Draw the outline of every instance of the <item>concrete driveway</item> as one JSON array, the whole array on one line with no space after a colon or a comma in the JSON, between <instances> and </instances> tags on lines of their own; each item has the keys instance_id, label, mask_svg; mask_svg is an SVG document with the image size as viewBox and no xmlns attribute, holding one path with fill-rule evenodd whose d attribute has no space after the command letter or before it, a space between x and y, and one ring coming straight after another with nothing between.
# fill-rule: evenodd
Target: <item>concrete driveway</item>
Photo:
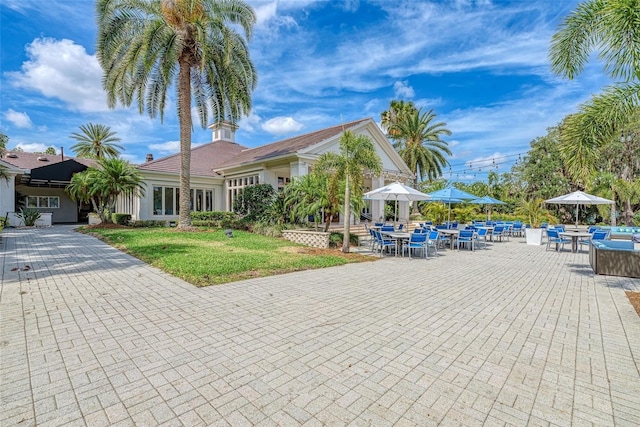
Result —
<instances>
[{"instance_id":1,"label":"concrete driveway","mask_svg":"<svg viewBox=\"0 0 640 427\"><path fill-rule=\"evenodd\" d=\"M0 244L1 285L0 292L0 426L137 425L323 426L328 425L380 426L477 425L638 425L640 421L640 321L623 292L640 289L639 279L593 276L585 253L557 253L524 244L522 239L490 245L486 251L445 251L430 260L385 258L380 261L250 280L207 288L195 288L65 225L44 229L5 229Z\"/></svg>"}]
</instances>

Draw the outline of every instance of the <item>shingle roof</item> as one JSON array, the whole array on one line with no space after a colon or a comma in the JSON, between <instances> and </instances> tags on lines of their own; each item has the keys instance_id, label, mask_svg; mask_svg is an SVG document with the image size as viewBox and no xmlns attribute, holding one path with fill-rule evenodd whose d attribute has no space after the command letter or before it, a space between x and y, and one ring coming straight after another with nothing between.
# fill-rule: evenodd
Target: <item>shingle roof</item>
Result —
<instances>
[{"instance_id":1,"label":"shingle roof","mask_svg":"<svg viewBox=\"0 0 640 427\"><path fill-rule=\"evenodd\" d=\"M351 122L334 126L283 140L255 148L245 149L237 155L230 158L225 162L213 168L216 169L222 169L254 162L267 160L272 158L295 153L302 149L310 147L343 132L343 130L356 126L371 119L369 117Z\"/></svg>"},{"instance_id":2,"label":"shingle roof","mask_svg":"<svg viewBox=\"0 0 640 427\"><path fill-rule=\"evenodd\" d=\"M196 147L191 150L191 175L202 176L219 176L213 169L219 165L237 155L248 148L238 144L225 141L216 141ZM138 169L145 171L153 171L175 173L179 174L180 170L180 152L172 155L155 160L139 165Z\"/></svg>"},{"instance_id":3,"label":"shingle roof","mask_svg":"<svg viewBox=\"0 0 640 427\"><path fill-rule=\"evenodd\" d=\"M5 162L13 165L20 169L26 169L30 170L68 160L73 160L86 166L94 166L97 162L93 159L79 158L67 156L63 159L61 155L51 155L39 153L18 152L12 151L8 151L3 155L2 160Z\"/></svg>"}]
</instances>

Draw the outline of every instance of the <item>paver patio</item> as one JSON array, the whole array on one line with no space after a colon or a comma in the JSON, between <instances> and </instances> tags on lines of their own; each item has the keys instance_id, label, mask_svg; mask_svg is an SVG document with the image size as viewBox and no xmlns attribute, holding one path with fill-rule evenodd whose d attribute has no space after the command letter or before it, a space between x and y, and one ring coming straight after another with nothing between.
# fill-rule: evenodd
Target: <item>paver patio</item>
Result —
<instances>
[{"instance_id":1,"label":"paver patio","mask_svg":"<svg viewBox=\"0 0 640 427\"><path fill-rule=\"evenodd\" d=\"M45 229L7 229L2 233L0 307L0 426L202 425L261 426L291 425L418 426L439 425L640 425L640 319L625 297L624 290L640 291L640 279L593 276L586 253L557 253L525 244L522 239L490 245L488 250L443 252L436 260L385 258L379 261L250 280L199 289L147 265L91 237L76 233L67 225Z\"/></svg>"}]
</instances>

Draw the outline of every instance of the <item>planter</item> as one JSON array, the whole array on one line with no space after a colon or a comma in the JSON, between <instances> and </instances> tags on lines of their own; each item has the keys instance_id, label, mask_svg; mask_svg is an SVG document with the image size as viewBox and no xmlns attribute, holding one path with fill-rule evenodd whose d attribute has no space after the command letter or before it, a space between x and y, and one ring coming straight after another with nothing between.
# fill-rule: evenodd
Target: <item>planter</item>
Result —
<instances>
[{"instance_id":1,"label":"planter","mask_svg":"<svg viewBox=\"0 0 640 427\"><path fill-rule=\"evenodd\" d=\"M539 228L526 228L525 231L526 243L529 245L538 245L538 246L542 245L543 229Z\"/></svg>"}]
</instances>

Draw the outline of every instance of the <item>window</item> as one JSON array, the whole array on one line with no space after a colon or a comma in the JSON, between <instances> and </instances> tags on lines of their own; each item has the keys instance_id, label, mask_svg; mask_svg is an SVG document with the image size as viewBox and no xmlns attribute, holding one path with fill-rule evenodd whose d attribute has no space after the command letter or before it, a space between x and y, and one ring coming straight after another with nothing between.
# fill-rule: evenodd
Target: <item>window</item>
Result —
<instances>
[{"instance_id":1,"label":"window","mask_svg":"<svg viewBox=\"0 0 640 427\"><path fill-rule=\"evenodd\" d=\"M27 196L27 208L60 208L60 201L58 196Z\"/></svg>"},{"instance_id":2,"label":"window","mask_svg":"<svg viewBox=\"0 0 640 427\"><path fill-rule=\"evenodd\" d=\"M153 215L159 216L166 215L179 215L179 201L180 195L179 188L175 187L169 187L153 186ZM190 196L190 209L193 211L214 211L214 205L213 190L196 189L192 189Z\"/></svg>"},{"instance_id":3,"label":"window","mask_svg":"<svg viewBox=\"0 0 640 427\"><path fill-rule=\"evenodd\" d=\"M259 184L259 175L252 175L245 177L230 179L228 181L228 191L227 193L228 197L227 202L230 209L233 209L233 204L239 191L243 188L247 186Z\"/></svg>"}]
</instances>

